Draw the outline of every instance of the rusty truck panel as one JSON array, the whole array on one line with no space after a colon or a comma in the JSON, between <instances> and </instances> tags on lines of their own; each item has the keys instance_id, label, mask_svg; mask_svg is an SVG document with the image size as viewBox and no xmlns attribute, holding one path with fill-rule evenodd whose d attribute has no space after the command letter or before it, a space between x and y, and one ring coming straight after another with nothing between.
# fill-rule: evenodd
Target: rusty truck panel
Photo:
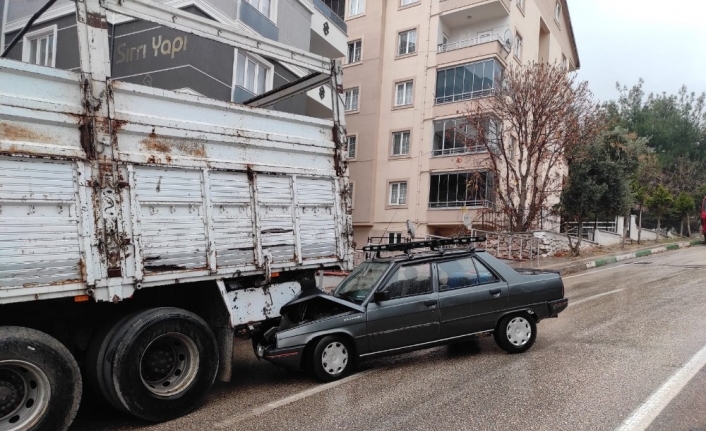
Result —
<instances>
[{"instance_id":1,"label":"rusty truck panel","mask_svg":"<svg viewBox=\"0 0 706 431\"><path fill-rule=\"evenodd\" d=\"M80 65L78 73L0 58L0 304L88 294L96 301L119 301L131 297L137 289L198 281L219 281L257 275L270 279L274 272L351 266L351 223L345 155L341 142L345 132L340 98L333 94L334 120L325 120L235 104L113 79L106 17L113 12L186 32L321 73L332 73L332 87L339 88L340 69L324 58L255 36L244 36L230 28L174 8L149 1L91 0L76 3Z\"/></svg>"}]
</instances>

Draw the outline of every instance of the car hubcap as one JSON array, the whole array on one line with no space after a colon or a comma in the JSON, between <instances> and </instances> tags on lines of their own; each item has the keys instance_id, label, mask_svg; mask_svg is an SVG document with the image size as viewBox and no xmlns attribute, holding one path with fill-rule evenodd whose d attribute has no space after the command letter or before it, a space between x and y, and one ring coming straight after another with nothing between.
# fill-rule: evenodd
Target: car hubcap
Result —
<instances>
[{"instance_id":1,"label":"car hubcap","mask_svg":"<svg viewBox=\"0 0 706 431\"><path fill-rule=\"evenodd\" d=\"M29 429L39 421L48 407L51 391L49 381L45 373L32 364L24 361L10 360L0 362L0 431Z\"/></svg>"},{"instance_id":2,"label":"car hubcap","mask_svg":"<svg viewBox=\"0 0 706 431\"><path fill-rule=\"evenodd\" d=\"M348 361L348 352L345 346L339 342L333 342L327 345L322 354L322 364L325 371L331 375L338 375L345 369Z\"/></svg>"},{"instance_id":3,"label":"car hubcap","mask_svg":"<svg viewBox=\"0 0 706 431\"><path fill-rule=\"evenodd\" d=\"M197 347L193 340L183 334L175 333L169 333L161 336L152 341L143 354L141 361L141 376L143 383L148 390L154 394L163 397L173 396L187 389L195 380L199 365L199 355Z\"/></svg>"},{"instance_id":4,"label":"car hubcap","mask_svg":"<svg viewBox=\"0 0 706 431\"><path fill-rule=\"evenodd\" d=\"M522 317L515 317L507 324L507 338L513 345L519 347L525 345L530 340L532 333L531 327L528 321Z\"/></svg>"}]
</instances>

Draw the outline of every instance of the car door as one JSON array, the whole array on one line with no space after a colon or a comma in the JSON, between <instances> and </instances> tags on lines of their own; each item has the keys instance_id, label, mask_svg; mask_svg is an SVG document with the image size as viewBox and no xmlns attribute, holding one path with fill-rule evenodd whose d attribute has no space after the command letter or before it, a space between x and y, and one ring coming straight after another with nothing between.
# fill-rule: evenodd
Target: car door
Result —
<instances>
[{"instance_id":1,"label":"car door","mask_svg":"<svg viewBox=\"0 0 706 431\"><path fill-rule=\"evenodd\" d=\"M439 336L439 324L438 295L434 288L431 273L431 266L428 262L421 264L411 264L398 267L378 290L382 292L389 292L389 299L378 302L370 302L367 307L367 327L369 343L371 353L401 348L436 341Z\"/></svg>"},{"instance_id":2,"label":"car door","mask_svg":"<svg viewBox=\"0 0 706 431\"><path fill-rule=\"evenodd\" d=\"M444 339L458 337L473 332L472 311L472 303L478 299L479 278L473 260L471 256L466 256L435 264L439 290L440 338Z\"/></svg>"},{"instance_id":3,"label":"car door","mask_svg":"<svg viewBox=\"0 0 706 431\"><path fill-rule=\"evenodd\" d=\"M471 322L472 332L490 330L494 329L497 320L502 311L508 308L509 304L509 288L507 283L501 279L483 262L476 255L472 259L478 275L479 284L473 288L473 293L471 301Z\"/></svg>"}]
</instances>

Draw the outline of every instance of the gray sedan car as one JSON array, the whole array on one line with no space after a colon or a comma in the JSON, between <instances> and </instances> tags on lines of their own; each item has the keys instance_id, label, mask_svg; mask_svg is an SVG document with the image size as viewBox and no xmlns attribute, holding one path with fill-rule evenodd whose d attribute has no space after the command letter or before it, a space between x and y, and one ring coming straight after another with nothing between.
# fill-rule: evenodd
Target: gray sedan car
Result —
<instances>
[{"instance_id":1,"label":"gray sedan car","mask_svg":"<svg viewBox=\"0 0 706 431\"><path fill-rule=\"evenodd\" d=\"M307 370L323 381L334 381L350 373L359 360L459 342L480 336L493 334L498 345L509 353L520 353L530 349L536 338L538 321L556 316L568 306L561 277L556 272L537 270L515 270L486 252L469 249L443 251L440 241L426 241L399 245L367 247L367 251L378 252L378 256L362 263L330 294L317 290L306 291L282 308L279 326L273 327L253 339L257 355L279 366ZM379 251L404 250L400 256L380 258ZM454 244L470 244L479 238L453 239ZM412 252L417 247L432 248L432 251Z\"/></svg>"}]
</instances>

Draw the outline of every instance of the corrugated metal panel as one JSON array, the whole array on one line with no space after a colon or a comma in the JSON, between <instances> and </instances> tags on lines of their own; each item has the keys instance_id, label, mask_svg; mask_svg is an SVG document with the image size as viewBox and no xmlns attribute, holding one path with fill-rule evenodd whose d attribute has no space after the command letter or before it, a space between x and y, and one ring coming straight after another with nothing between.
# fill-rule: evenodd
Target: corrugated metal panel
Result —
<instances>
[{"instance_id":1,"label":"corrugated metal panel","mask_svg":"<svg viewBox=\"0 0 706 431\"><path fill-rule=\"evenodd\" d=\"M206 256L207 244L201 183L202 176L200 171L181 169L161 169L141 167L135 167L136 194L139 205L139 218L144 266L145 272L171 271L206 267Z\"/></svg>"},{"instance_id":2,"label":"corrugated metal panel","mask_svg":"<svg viewBox=\"0 0 706 431\"><path fill-rule=\"evenodd\" d=\"M82 268L80 252L79 219L77 212L77 194L75 186L75 164L55 162L47 163L34 160L0 159L0 287L28 287L40 284L76 282L82 280Z\"/></svg>"},{"instance_id":3,"label":"corrugated metal panel","mask_svg":"<svg viewBox=\"0 0 706 431\"><path fill-rule=\"evenodd\" d=\"M213 227L218 267L240 266L251 265L255 263L250 185L246 173L222 172L209 172L214 225Z\"/></svg>"},{"instance_id":4,"label":"corrugated metal panel","mask_svg":"<svg viewBox=\"0 0 706 431\"><path fill-rule=\"evenodd\" d=\"M334 209L334 198L333 181L328 178L322 179L304 178L298 177L297 182L299 229L301 240L302 259L336 256L336 223Z\"/></svg>"},{"instance_id":5,"label":"corrugated metal panel","mask_svg":"<svg viewBox=\"0 0 706 431\"><path fill-rule=\"evenodd\" d=\"M287 176L257 175L258 202L259 206L258 212L260 220L260 234L263 253L270 253L274 262L290 261L294 259L295 247L294 225L292 213L292 195L291 178Z\"/></svg>"}]
</instances>

